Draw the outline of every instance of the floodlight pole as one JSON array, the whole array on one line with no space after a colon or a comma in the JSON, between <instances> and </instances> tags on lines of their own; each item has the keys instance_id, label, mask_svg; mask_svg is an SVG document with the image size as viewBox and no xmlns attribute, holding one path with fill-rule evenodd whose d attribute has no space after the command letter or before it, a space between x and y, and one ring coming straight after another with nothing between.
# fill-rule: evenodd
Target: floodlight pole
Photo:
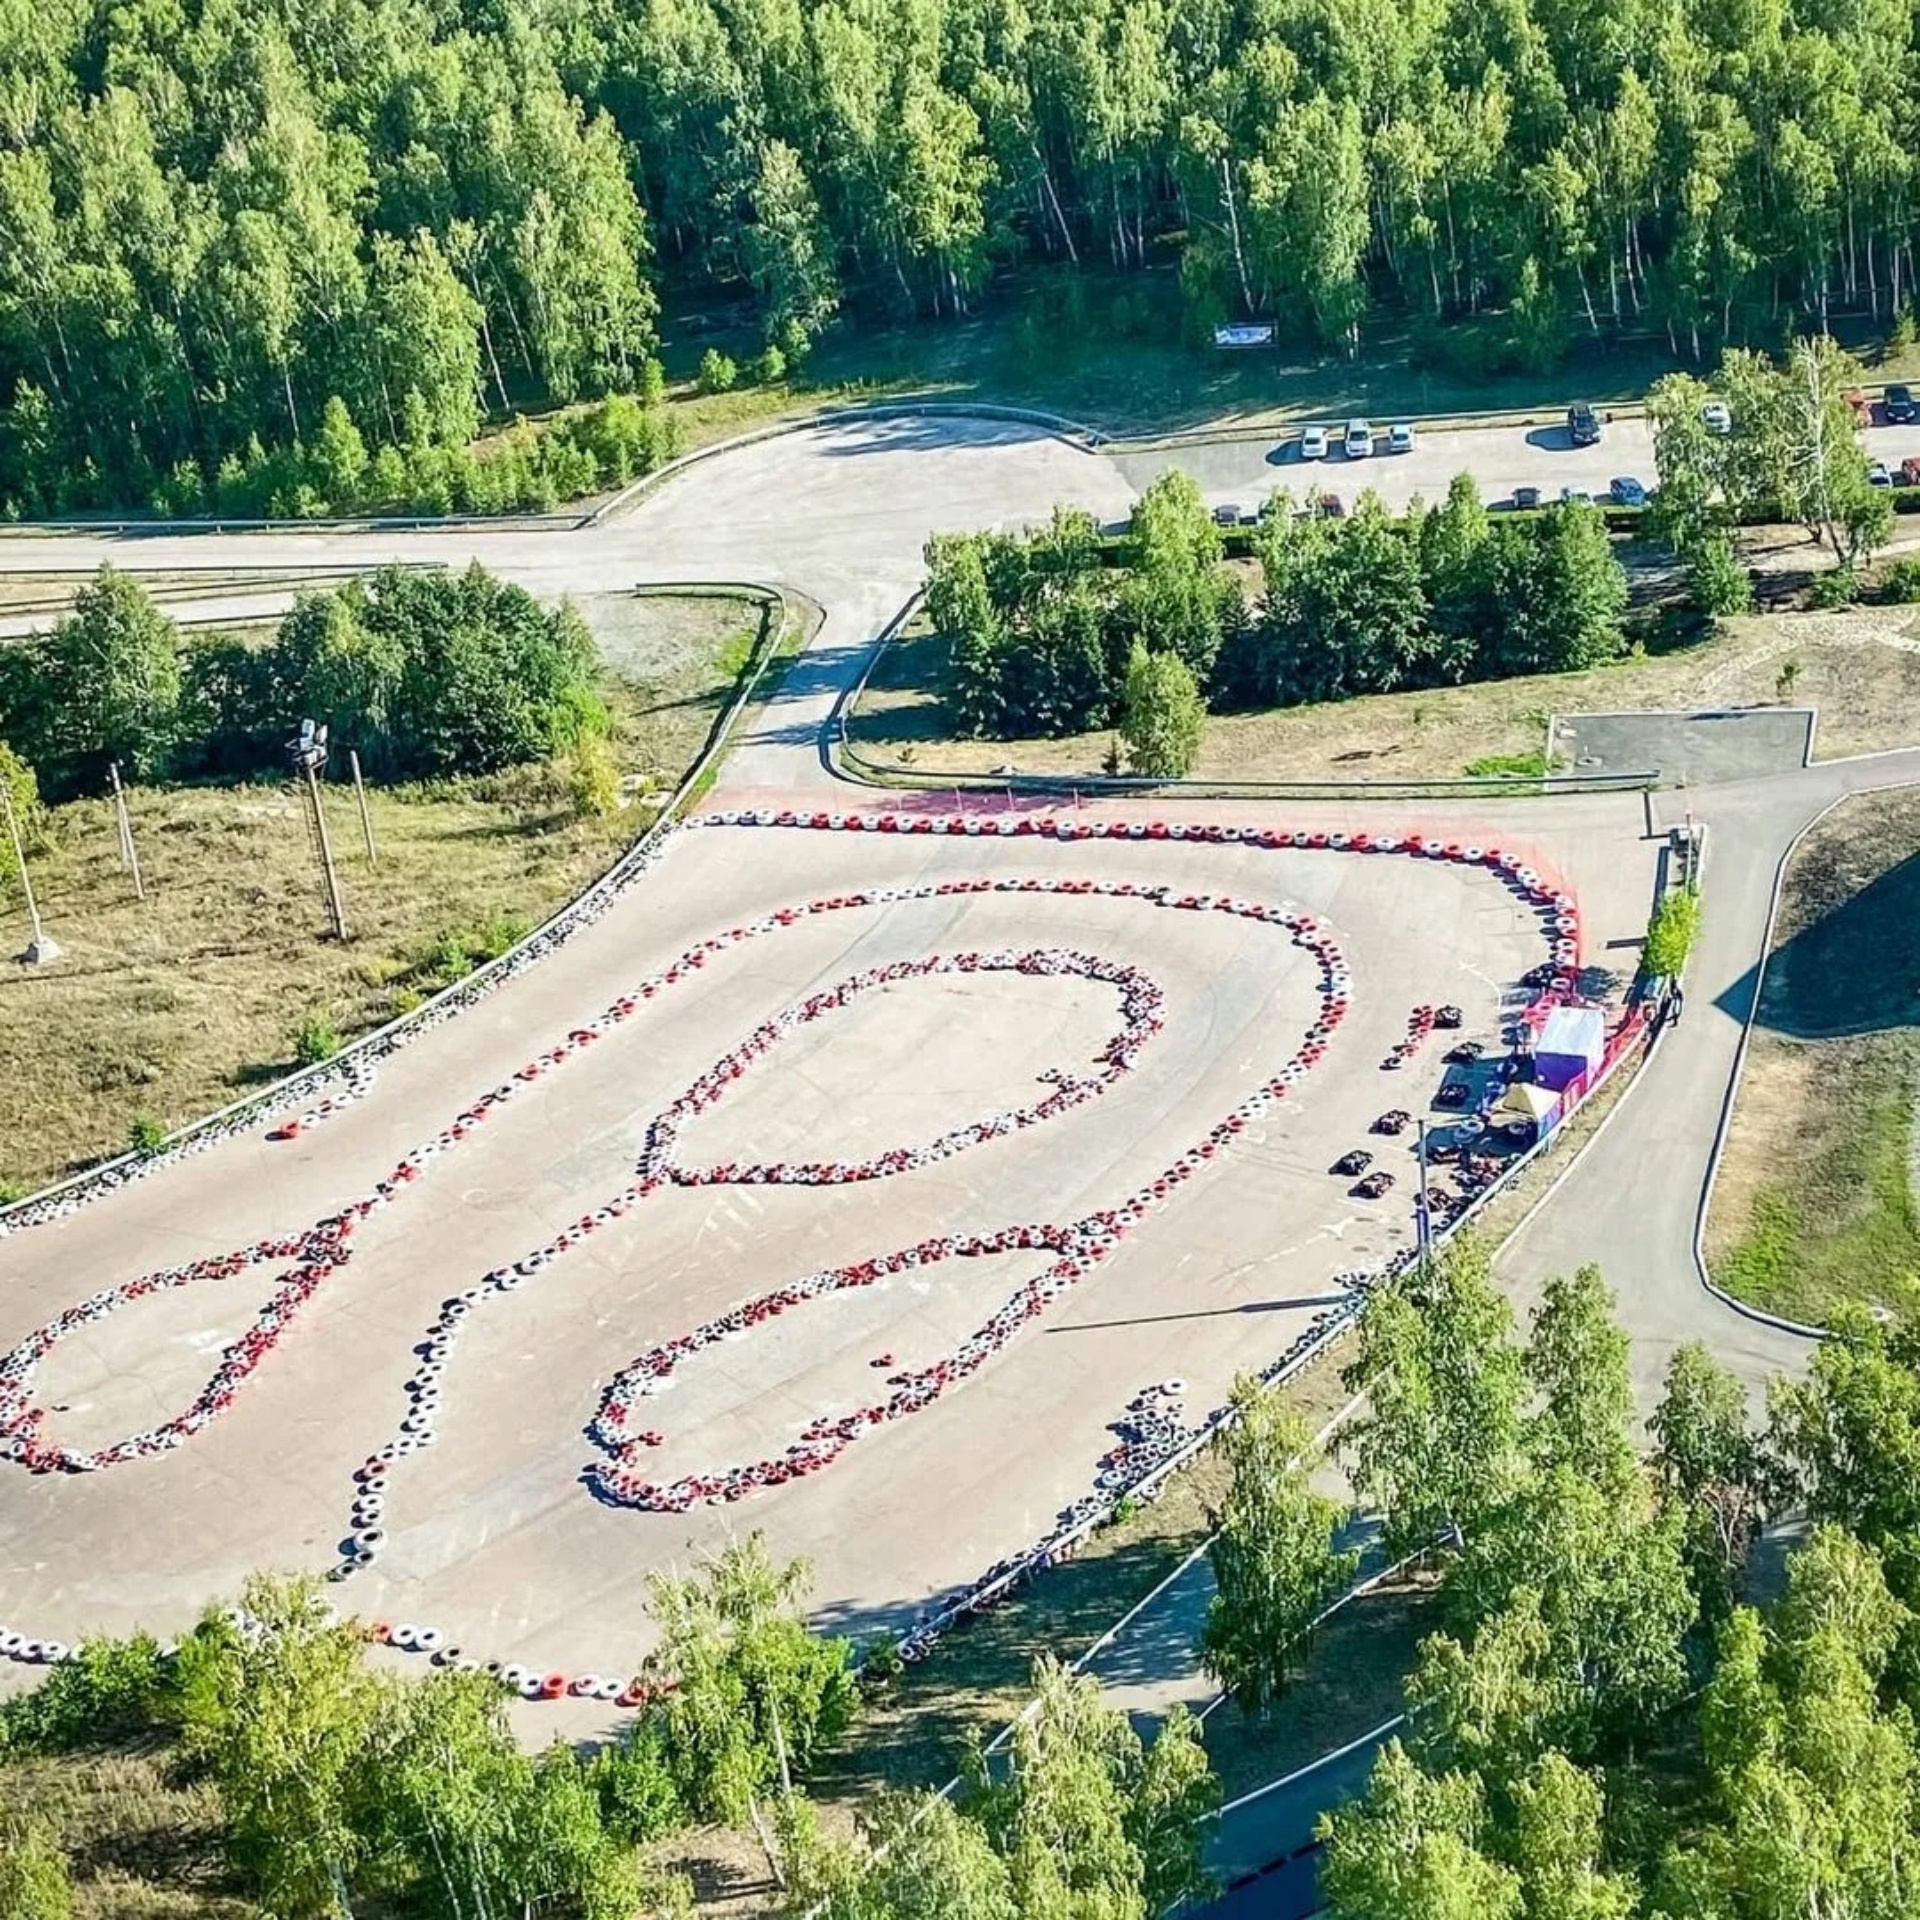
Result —
<instances>
[{"instance_id":1,"label":"floodlight pole","mask_svg":"<svg viewBox=\"0 0 1920 1920\"><path fill-rule=\"evenodd\" d=\"M131 874L137 900L145 901L144 884L133 836L125 791L118 766L116 762L110 764L110 779L116 807L122 864Z\"/></svg>"},{"instance_id":2,"label":"floodlight pole","mask_svg":"<svg viewBox=\"0 0 1920 1920\"><path fill-rule=\"evenodd\" d=\"M321 861L325 888L334 938L344 943L348 937L343 905L324 812L321 804L317 766L309 759L303 768L311 814Z\"/></svg>"},{"instance_id":3,"label":"floodlight pole","mask_svg":"<svg viewBox=\"0 0 1920 1920\"><path fill-rule=\"evenodd\" d=\"M14 853L31 930L31 941L21 958L30 964L40 964L58 957L61 950L43 931L27 865L24 848L8 784L0 779L0 811L4 811L9 836Z\"/></svg>"}]
</instances>

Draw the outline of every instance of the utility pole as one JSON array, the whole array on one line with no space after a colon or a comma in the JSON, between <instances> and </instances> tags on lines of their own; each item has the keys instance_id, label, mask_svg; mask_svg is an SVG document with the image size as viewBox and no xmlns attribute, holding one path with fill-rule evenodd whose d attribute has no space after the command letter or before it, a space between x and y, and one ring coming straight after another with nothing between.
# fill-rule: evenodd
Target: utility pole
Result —
<instances>
[{"instance_id":1,"label":"utility pole","mask_svg":"<svg viewBox=\"0 0 1920 1920\"><path fill-rule=\"evenodd\" d=\"M1418 1194L1416 1223L1418 1255L1423 1272L1430 1262L1432 1233L1428 1183L1427 1122L1422 1118L1418 1123L1417 1148L1419 1190Z\"/></svg>"},{"instance_id":2,"label":"utility pole","mask_svg":"<svg viewBox=\"0 0 1920 1920\"><path fill-rule=\"evenodd\" d=\"M116 807L121 863L131 875L137 900L144 901L144 885L132 831L124 786L117 763L110 763L110 779Z\"/></svg>"},{"instance_id":3,"label":"utility pole","mask_svg":"<svg viewBox=\"0 0 1920 1920\"><path fill-rule=\"evenodd\" d=\"M60 957L62 950L56 942L46 935L41 923L26 861L24 848L8 784L0 779L0 811L4 811L9 836L14 853L31 929L31 944L17 957L25 964L37 965L46 964Z\"/></svg>"},{"instance_id":4,"label":"utility pole","mask_svg":"<svg viewBox=\"0 0 1920 1920\"><path fill-rule=\"evenodd\" d=\"M335 938L344 943L348 937L340 889L324 812L320 801L319 775L327 759L327 728L303 718L297 738L287 744L294 771L303 777L309 812L309 823L322 873L323 889Z\"/></svg>"},{"instance_id":5,"label":"utility pole","mask_svg":"<svg viewBox=\"0 0 1920 1920\"><path fill-rule=\"evenodd\" d=\"M357 751L349 748L349 760L369 867L377 869L377 849Z\"/></svg>"}]
</instances>

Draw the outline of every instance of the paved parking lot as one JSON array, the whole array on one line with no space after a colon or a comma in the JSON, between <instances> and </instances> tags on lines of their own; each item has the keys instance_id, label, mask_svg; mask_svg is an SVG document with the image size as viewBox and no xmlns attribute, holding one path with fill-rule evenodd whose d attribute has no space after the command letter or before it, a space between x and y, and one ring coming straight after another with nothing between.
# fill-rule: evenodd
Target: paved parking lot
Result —
<instances>
[{"instance_id":1,"label":"paved parking lot","mask_svg":"<svg viewBox=\"0 0 1920 1920\"><path fill-rule=\"evenodd\" d=\"M1663 784L1694 786L1761 778L1801 768L1807 761L1814 715L1808 708L1710 709L1686 713L1601 713L1556 715L1552 723L1551 749L1557 763L1575 771L1658 772Z\"/></svg>"}]
</instances>

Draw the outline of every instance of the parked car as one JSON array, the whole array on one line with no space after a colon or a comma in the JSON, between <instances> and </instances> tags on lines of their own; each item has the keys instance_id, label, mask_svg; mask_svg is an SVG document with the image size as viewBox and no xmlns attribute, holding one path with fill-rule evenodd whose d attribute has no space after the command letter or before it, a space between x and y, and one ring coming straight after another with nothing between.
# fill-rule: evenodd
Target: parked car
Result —
<instances>
[{"instance_id":1,"label":"parked car","mask_svg":"<svg viewBox=\"0 0 1920 1920\"><path fill-rule=\"evenodd\" d=\"M1869 463L1867 476L1869 485L1875 488L1891 488L1894 484L1892 473L1884 461L1876 459Z\"/></svg>"},{"instance_id":2,"label":"parked car","mask_svg":"<svg viewBox=\"0 0 1920 1920\"><path fill-rule=\"evenodd\" d=\"M1623 507L1640 508L1645 506L1648 496L1646 486L1633 476L1620 476L1611 481L1610 493L1615 503Z\"/></svg>"},{"instance_id":3,"label":"parked car","mask_svg":"<svg viewBox=\"0 0 1920 1920\"><path fill-rule=\"evenodd\" d=\"M1302 432L1299 442L1299 457L1304 461L1320 461L1327 458L1329 441L1328 429L1321 426L1310 426Z\"/></svg>"},{"instance_id":4,"label":"parked car","mask_svg":"<svg viewBox=\"0 0 1920 1920\"><path fill-rule=\"evenodd\" d=\"M1541 503L1541 491L1537 486L1524 485L1514 488L1511 505L1516 510L1528 510L1537 509Z\"/></svg>"},{"instance_id":5,"label":"parked car","mask_svg":"<svg viewBox=\"0 0 1920 1920\"><path fill-rule=\"evenodd\" d=\"M1344 440L1344 452L1348 459L1364 459L1372 456L1374 449L1373 432L1370 423L1363 419L1353 419L1347 424Z\"/></svg>"},{"instance_id":6,"label":"parked car","mask_svg":"<svg viewBox=\"0 0 1920 1920\"><path fill-rule=\"evenodd\" d=\"M1241 508L1236 504L1219 504L1212 509L1212 518L1215 524L1224 527L1236 527L1241 521Z\"/></svg>"},{"instance_id":7,"label":"parked car","mask_svg":"<svg viewBox=\"0 0 1920 1920\"><path fill-rule=\"evenodd\" d=\"M1389 431L1388 449L1391 454L1410 453L1415 449L1416 433L1413 423L1403 423L1392 424Z\"/></svg>"},{"instance_id":8,"label":"parked car","mask_svg":"<svg viewBox=\"0 0 1920 1920\"><path fill-rule=\"evenodd\" d=\"M1593 506L1594 497L1590 489L1571 485L1563 485L1559 496L1561 505L1566 507Z\"/></svg>"},{"instance_id":9,"label":"parked car","mask_svg":"<svg viewBox=\"0 0 1920 1920\"><path fill-rule=\"evenodd\" d=\"M1701 420L1709 432L1723 437L1731 434L1733 427L1731 411L1725 403L1720 401L1710 401L1701 407Z\"/></svg>"},{"instance_id":10,"label":"parked car","mask_svg":"<svg viewBox=\"0 0 1920 1920\"><path fill-rule=\"evenodd\" d=\"M1568 407L1567 421L1572 444L1577 447L1596 445L1602 440L1601 422L1590 403L1580 402Z\"/></svg>"},{"instance_id":11,"label":"parked car","mask_svg":"<svg viewBox=\"0 0 1920 1920\"><path fill-rule=\"evenodd\" d=\"M1907 425L1920 418L1920 403L1917 403L1911 387L1905 384L1893 384L1886 387L1883 399L1883 409L1886 422L1893 425Z\"/></svg>"}]
</instances>

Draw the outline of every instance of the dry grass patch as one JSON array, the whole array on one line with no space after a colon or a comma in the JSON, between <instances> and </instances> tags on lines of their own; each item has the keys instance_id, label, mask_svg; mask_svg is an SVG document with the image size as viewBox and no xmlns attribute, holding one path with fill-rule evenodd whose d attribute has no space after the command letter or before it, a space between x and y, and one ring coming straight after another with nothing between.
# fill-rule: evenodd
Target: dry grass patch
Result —
<instances>
[{"instance_id":1,"label":"dry grass patch","mask_svg":"<svg viewBox=\"0 0 1920 1920\"><path fill-rule=\"evenodd\" d=\"M0 1775L8 1810L46 1827L69 1858L74 1884L73 1920L258 1920L262 1910L228 1890L220 1848L221 1814L217 1793L209 1784L182 1784L173 1777L167 1753L135 1751L11 1763Z\"/></svg>"},{"instance_id":2,"label":"dry grass patch","mask_svg":"<svg viewBox=\"0 0 1920 1920\"><path fill-rule=\"evenodd\" d=\"M1367 1592L1327 1620L1316 1634L1305 1674L1289 1694L1265 1716L1248 1717L1229 1703L1216 1709L1204 1723L1205 1745L1228 1802L1363 1736L1402 1711L1404 1682L1415 1666L1420 1642L1441 1628L1441 1585L1434 1575L1422 1573L1393 1580Z\"/></svg>"},{"instance_id":3,"label":"dry grass patch","mask_svg":"<svg viewBox=\"0 0 1920 1920\"><path fill-rule=\"evenodd\" d=\"M295 1029L317 1015L347 1039L394 1016L480 955L545 917L596 876L655 814L651 804L631 805L609 820L574 818L561 772L536 766L481 780L369 792L379 864L368 867L350 790L330 786L325 797L351 938L345 946L327 940L315 860L296 791L285 784L137 791L130 802L148 899L139 903L119 865L112 811L105 801L82 801L53 811L47 850L33 864L42 917L66 956L44 971L5 965L0 980L0 1179L22 1190L124 1147L137 1114L174 1128L292 1067ZM635 784L671 789L707 740L749 652L757 614L749 602L607 595L584 607L617 663L632 662L636 676L610 685L618 761ZM0 935L10 953L25 945L28 930L19 901L0 900Z\"/></svg>"}]
</instances>

